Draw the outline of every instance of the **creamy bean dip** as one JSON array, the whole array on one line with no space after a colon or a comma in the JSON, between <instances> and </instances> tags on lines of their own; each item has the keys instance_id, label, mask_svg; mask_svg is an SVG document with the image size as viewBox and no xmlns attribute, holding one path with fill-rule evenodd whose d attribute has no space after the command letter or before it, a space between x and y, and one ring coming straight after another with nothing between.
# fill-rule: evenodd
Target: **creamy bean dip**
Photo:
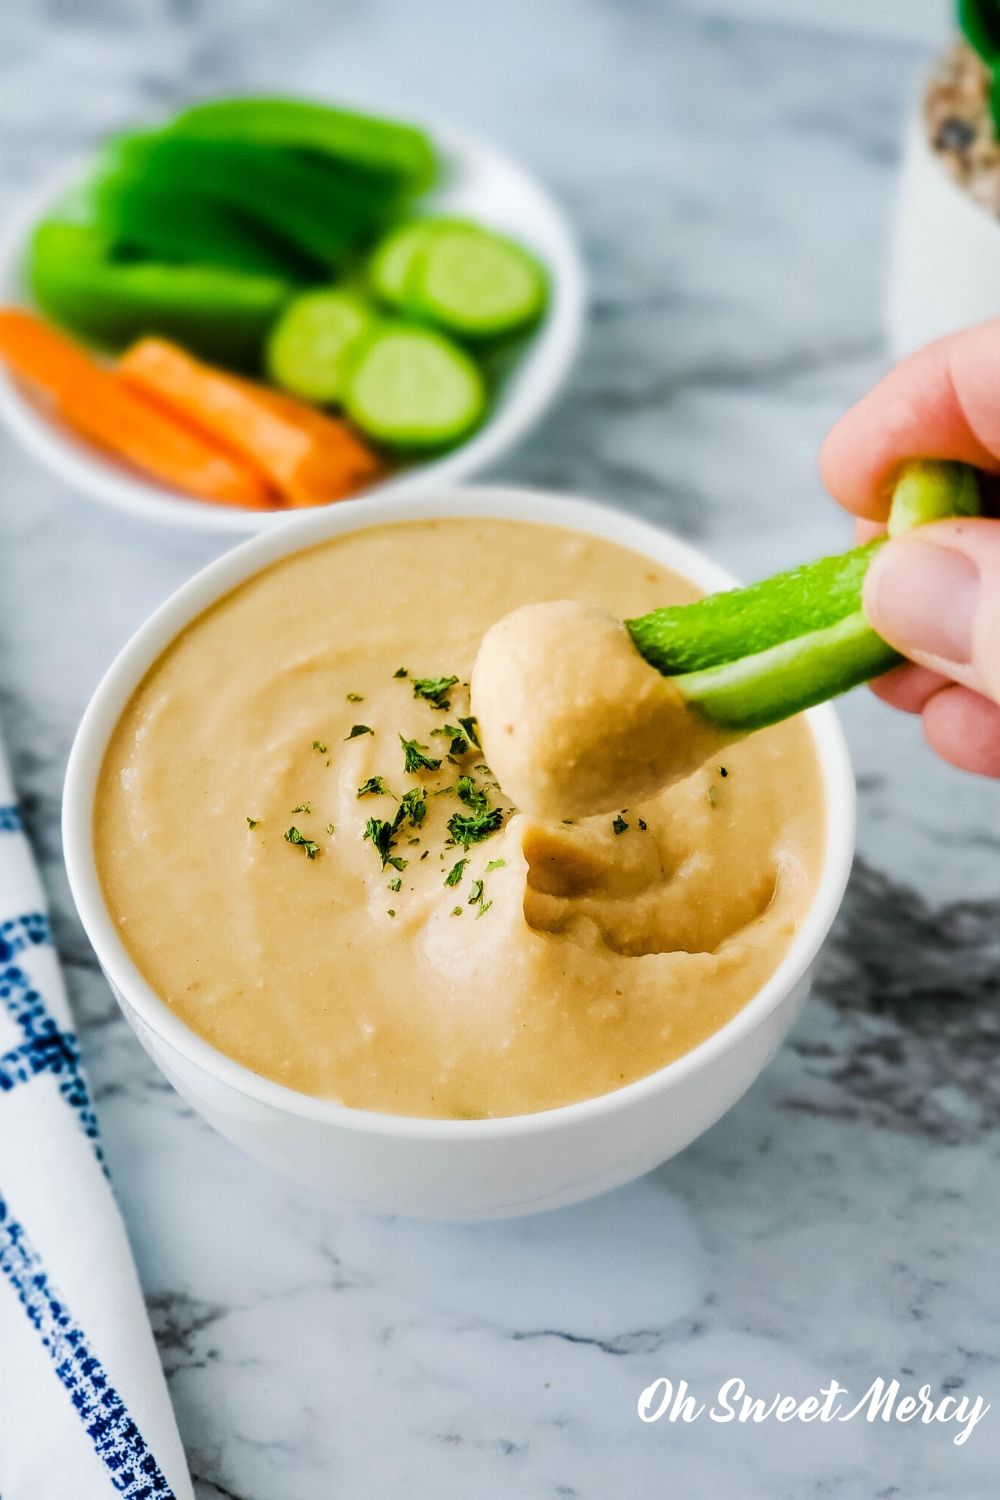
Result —
<instances>
[{"instance_id":1,"label":"creamy bean dip","mask_svg":"<svg viewBox=\"0 0 1000 1500\"><path fill-rule=\"evenodd\" d=\"M733 742L689 708L674 685L641 657L622 622L606 611L573 599L524 605L489 628L481 643L471 678L473 703L493 772L522 811L545 818L586 817L613 809L623 801L643 798L690 774Z\"/></svg>"},{"instance_id":2,"label":"creamy bean dip","mask_svg":"<svg viewBox=\"0 0 1000 1500\"><path fill-rule=\"evenodd\" d=\"M820 774L808 727L794 720L727 747L682 780L593 817L523 813L488 765L469 695L473 663L485 632L517 607L569 599L616 619L696 597L696 588L641 556L591 536L518 522L445 520L394 524L353 533L284 559L244 584L191 624L157 661L125 710L106 751L95 807L95 850L108 908L132 957L155 991L194 1031L247 1067L296 1089L370 1111L471 1119L537 1111L603 1093L652 1072L713 1033L751 997L778 964L812 900L827 832Z\"/></svg>"}]
</instances>

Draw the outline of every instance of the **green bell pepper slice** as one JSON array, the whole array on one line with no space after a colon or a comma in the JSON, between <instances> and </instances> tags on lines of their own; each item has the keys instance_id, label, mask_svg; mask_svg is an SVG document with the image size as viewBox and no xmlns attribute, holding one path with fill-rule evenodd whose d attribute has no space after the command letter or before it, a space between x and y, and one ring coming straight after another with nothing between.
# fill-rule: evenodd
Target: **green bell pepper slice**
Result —
<instances>
[{"instance_id":1,"label":"green bell pepper slice","mask_svg":"<svg viewBox=\"0 0 1000 1500\"><path fill-rule=\"evenodd\" d=\"M714 725L734 735L765 727L837 695L896 666L902 659L871 627L863 611L862 594L867 567L886 539L878 538L864 546L792 570L746 588L711 595L690 605L656 611L625 623L640 654L671 680L687 702ZM888 528L892 536L931 520L979 514L981 507L976 471L963 464L922 459L905 466L895 487Z\"/></svg>"},{"instance_id":2,"label":"green bell pepper slice","mask_svg":"<svg viewBox=\"0 0 1000 1500\"><path fill-rule=\"evenodd\" d=\"M144 335L155 334L172 340L213 362L253 372L259 368L266 333L295 288L287 279L206 266L115 260L104 237L91 225L48 220L36 227L29 254L28 277L31 291L41 310L56 322L97 345L115 350Z\"/></svg>"},{"instance_id":3,"label":"green bell pepper slice","mask_svg":"<svg viewBox=\"0 0 1000 1500\"><path fill-rule=\"evenodd\" d=\"M314 153L361 176L370 176L406 196L422 193L432 185L437 174L437 155L427 133L413 125L307 101L275 97L256 98L251 97L218 100L196 105L181 113L170 126L172 133L207 140L248 142Z\"/></svg>"},{"instance_id":4,"label":"green bell pepper slice","mask_svg":"<svg viewBox=\"0 0 1000 1500\"><path fill-rule=\"evenodd\" d=\"M193 139L163 131L137 134L119 139L105 154L105 170L118 171L180 201L192 193L206 197L269 236L323 275L342 267L359 248L383 230L399 210L396 198L316 160L273 146L243 141Z\"/></svg>"},{"instance_id":5,"label":"green bell pepper slice","mask_svg":"<svg viewBox=\"0 0 1000 1500\"><path fill-rule=\"evenodd\" d=\"M94 221L118 256L213 266L298 280L303 278L306 269L295 251L205 194L164 189L145 177L114 171L100 174L89 187Z\"/></svg>"}]
</instances>

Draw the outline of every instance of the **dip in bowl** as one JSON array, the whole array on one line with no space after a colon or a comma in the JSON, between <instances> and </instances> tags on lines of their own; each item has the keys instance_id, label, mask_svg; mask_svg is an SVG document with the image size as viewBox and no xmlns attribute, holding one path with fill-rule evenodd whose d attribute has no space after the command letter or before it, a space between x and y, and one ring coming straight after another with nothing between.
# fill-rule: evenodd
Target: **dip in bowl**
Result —
<instances>
[{"instance_id":1,"label":"dip in bowl","mask_svg":"<svg viewBox=\"0 0 1000 1500\"><path fill-rule=\"evenodd\" d=\"M748 739L677 786L606 818L540 823L510 805L476 742L467 686L479 637L515 606L569 596L623 614L692 597L731 580L679 542L613 511L535 493L483 487L414 504L370 500L315 514L237 549L184 586L135 636L101 683L81 726L68 771L63 834L72 889L100 962L139 1038L181 1093L226 1135L266 1162L316 1186L382 1210L451 1219L501 1216L560 1206L629 1180L681 1149L733 1104L773 1053L805 992L809 967L839 905L853 850L853 783L840 732L828 707Z\"/></svg>"}]
</instances>

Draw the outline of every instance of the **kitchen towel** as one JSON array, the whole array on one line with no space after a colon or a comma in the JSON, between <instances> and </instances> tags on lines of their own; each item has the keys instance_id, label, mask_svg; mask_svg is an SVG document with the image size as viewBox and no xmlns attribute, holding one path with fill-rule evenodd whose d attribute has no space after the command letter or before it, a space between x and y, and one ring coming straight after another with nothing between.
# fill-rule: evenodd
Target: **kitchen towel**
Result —
<instances>
[{"instance_id":1,"label":"kitchen towel","mask_svg":"<svg viewBox=\"0 0 1000 1500\"><path fill-rule=\"evenodd\" d=\"M51 937L42 889L17 808L3 748L0 744L0 1496L5 1500L153 1500L193 1500L192 1488L124 1226L105 1170L99 1133Z\"/></svg>"}]
</instances>

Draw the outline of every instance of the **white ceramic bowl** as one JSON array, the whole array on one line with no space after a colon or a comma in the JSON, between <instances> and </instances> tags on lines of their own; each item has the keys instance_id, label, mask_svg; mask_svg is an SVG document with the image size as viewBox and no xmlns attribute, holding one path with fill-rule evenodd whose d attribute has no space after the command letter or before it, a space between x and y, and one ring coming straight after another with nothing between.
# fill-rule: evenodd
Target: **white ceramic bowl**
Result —
<instances>
[{"instance_id":1,"label":"white ceramic bowl","mask_svg":"<svg viewBox=\"0 0 1000 1500\"><path fill-rule=\"evenodd\" d=\"M374 486L366 493L397 496L426 494L474 474L512 447L537 422L563 383L579 346L585 307L584 273L574 237L559 207L535 178L498 150L456 129L429 127L447 168L444 184L423 202L421 208L468 217L505 232L532 249L549 270L551 299L544 319L518 350L495 391L487 420L467 441L442 456L419 461ZM289 513L242 510L180 495L101 451L48 414L29 391L0 366L0 417L23 445L72 487L110 505L164 524L243 534L269 529L286 521ZM87 163L79 163L23 206L0 243L0 304L30 305L24 275L27 245L32 227L86 170Z\"/></svg>"},{"instance_id":2,"label":"white ceramic bowl","mask_svg":"<svg viewBox=\"0 0 1000 1500\"><path fill-rule=\"evenodd\" d=\"M1000 315L1000 221L970 196L950 175L929 144L919 109L908 123L891 240L885 319L891 353L896 360L938 337Z\"/></svg>"},{"instance_id":3,"label":"white ceramic bowl","mask_svg":"<svg viewBox=\"0 0 1000 1500\"><path fill-rule=\"evenodd\" d=\"M177 591L138 631L107 672L87 709L71 753L65 786L63 839L70 884L79 912L105 974L141 1043L184 1097L227 1137L263 1162L314 1187L382 1211L432 1218L477 1219L523 1214L572 1203L635 1178L680 1150L717 1120L747 1089L776 1050L807 992L810 968L840 905L851 863L854 835L854 783L836 714L826 705L807 715L822 769L828 829L822 873L809 914L776 972L736 1016L691 1052L644 1079L594 1099L531 1115L474 1121L424 1119L365 1112L289 1090L250 1071L206 1043L160 1000L132 962L106 909L95 865L92 830L94 794L106 746L122 710L149 668L182 629L223 595L279 558L337 535L395 521L442 517L485 516L568 527L619 542L713 591L734 581L710 561L667 533L607 508L529 490L485 487L441 491L417 504L394 497L348 503L298 518L229 552Z\"/></svg>"}]
</instances>

